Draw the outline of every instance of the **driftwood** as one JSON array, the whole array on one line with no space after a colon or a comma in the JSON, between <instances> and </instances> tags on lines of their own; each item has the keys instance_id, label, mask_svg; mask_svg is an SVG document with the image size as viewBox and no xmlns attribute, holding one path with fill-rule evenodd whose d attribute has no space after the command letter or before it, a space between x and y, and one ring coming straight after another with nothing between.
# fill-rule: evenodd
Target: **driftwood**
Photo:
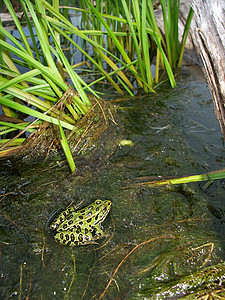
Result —
<instances>
[{"instance_id":1,"label":"driftwood","mask_svg":"<svg viewBox=\"0 0 225 300\"><path fill-rule=\"evenodd\" d=\"M192 5L195 15L192 26L195 26L195 36L194 43L200 55L204 68L204 70L215 107L215 114L219 121L223 135L225 136L225 65L225 0L194 0Z\"/></svg>"},{"instance_id":2,"label":"driftwood","mask_svg":"<svg viewBox=\"0 0 225 300\"><path fill-rule=\"evenodd\" d=\"M194 14L190 30L189 49L191 49L190 43L193 42L193 47L191 51L196 48L198 56L191 52L194 59L196 62L200 56L200 62L203 66L203 70L205 74L214 104L216 117L219 121L223 135L225 136L225 0L199 0L187 1L182 0L181 3L181 21L186 18L188 11L187 6L191 5L194 11Z\"/></svg>"},{"instance_id":3,"label":"driftwood","mask_svg":"<svg viewBox=\"0 0 225 300\"><path fill-rule=\"evenodd\" d=\"M194 13L185 49L184 57L188 63L197 64L202 67L211 93L214 104L216 117L219 121L224 138L225 138L225 0L180 0L179 32L179 39L181 41L184 28L190 7L192 6ZM164 30L163 19L160 7L156 12L157 23L162 31Z\"/></svg>"}]
</instances>

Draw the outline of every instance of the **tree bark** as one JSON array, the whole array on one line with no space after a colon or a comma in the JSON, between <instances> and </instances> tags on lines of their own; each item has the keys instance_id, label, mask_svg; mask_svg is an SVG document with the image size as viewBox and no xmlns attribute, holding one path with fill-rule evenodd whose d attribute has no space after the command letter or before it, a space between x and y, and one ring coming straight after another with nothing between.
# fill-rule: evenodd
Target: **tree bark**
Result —
<instances>
[{"instance_id":1,"label":"tree bark","mask_svg":"<svg viewBox=\"0 0 225 300\"><path fill-rule=\"evenodd\" d=\"M219 121L224 138L225 138L225 0L193 0L192 5L194 12L194 17L192 21L191 32L193 36L192 40L197 51L201 58L204 71L212 97L214 104L216 117Z\"/></svg>"}]
</instances>

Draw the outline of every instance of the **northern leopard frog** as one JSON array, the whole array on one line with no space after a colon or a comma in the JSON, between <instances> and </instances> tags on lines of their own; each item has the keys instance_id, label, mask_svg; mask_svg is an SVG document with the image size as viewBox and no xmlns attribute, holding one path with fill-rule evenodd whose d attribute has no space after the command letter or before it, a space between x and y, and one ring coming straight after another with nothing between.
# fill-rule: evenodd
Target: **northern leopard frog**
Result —
<instances>
[{"instance_id":1,"label":"northern leopard frog","mask_svg":"<svg viewBox=\"0 0 225 300\"><path fill-rule=\"evenodd\" d=\"M91 244L92 243L96 243L95 240L105 236L101 228L101 224L104 220L109 212L111 205L111 201L107 200L104 201L100 200L96 200L95 202L84 208L76 211L74 207L70 206L66 209L60 213L58 217L54 219L50 226L51 229L56 230L56 233L54 237L56 241L62 244L71 246Z\"/></svg>"}]
</instances>

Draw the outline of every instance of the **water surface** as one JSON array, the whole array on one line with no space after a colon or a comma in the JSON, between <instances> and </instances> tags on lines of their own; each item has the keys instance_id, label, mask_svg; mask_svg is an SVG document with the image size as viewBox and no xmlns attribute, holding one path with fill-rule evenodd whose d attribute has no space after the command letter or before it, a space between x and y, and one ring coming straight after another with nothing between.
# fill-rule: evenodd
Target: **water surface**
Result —
<instances>
[{"instance_id":1,"label":"water surface","mask_svg":"<svg viewBox=\"0 0 225 300\"><path fill-rule=\"evenodd\" d=\"M9 299L99 299L117 266L132 249L145 241L150 242L135 250L121 265L103 299L142 299L141 291L148 284L154 292L154 282L162 282L167 279L172 279L176 276L193 272L203 265L215 264L224 260L224 210L224 180L216 181L204 189L204 183L194 183L187 185L168 188L152 188L135 186L136 183L143 182L159 176L176 176L200 174L224 168L224 141L217 121L213 112L213 106L210 93L200 71L194 67L184 67L177 81L177 87L173 89L164 84L157 93L132 98L120 97L104 89L105 97L116 108L115 119L118 125L110 122L107 130L85 155L76 157L77 172L72 176L66 164L58 164L64 158L60 153L45 160L41 158L12 158L0 162L0 182L1 228L0 232L1 250L1 299ZM48 220L53 212L70 204L82 202L81 206L86 206L98 198L112 200L111 213L104 223L105 231L110 235L105 239L99 240L99 245L90 245L72 248L57 244L53 238L53 234L48 227ZM134 146L120 146L119 142L123 139L131 140ZM150 278L146 284L146 277Z\"/></svg>"}]
</instances>

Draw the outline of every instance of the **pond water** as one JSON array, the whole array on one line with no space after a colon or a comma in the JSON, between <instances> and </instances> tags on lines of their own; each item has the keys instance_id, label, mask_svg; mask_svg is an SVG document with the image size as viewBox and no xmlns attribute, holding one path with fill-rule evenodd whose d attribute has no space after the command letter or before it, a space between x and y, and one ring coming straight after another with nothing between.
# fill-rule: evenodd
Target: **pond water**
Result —
<instances>
[{"instance_id":1,"label":"pond water","mask_svg":"<svg viewBox=\"0 0 225 300\"><path fill-rule=\"evenodd\" d=\"M138 183L150 180L154 177L191 175L204 173L224 168L225 159L223 138L217 121L214 115L210 93L199 69L194 67L184 67L177 81L177 87L173 89L165 84L157 93L133 98L119 97L108 91L104 91L107 98L116 109L114 117L118 125L110 121L107 131L103 133L90 152L76 158L77 172L72 176L66 164L59 164L63 157L58 154L47 159L39 158L14 158L0 162L1 220L0 240L1 244L1 299L100 299L101 295L105 299L174 299L189 292L184 286L182 291L163 295L163 286L177 278L222 261L224 257L225 235L225 222L224 180L219 180L206 187L204 182L165 188L138 187ZM98 244L74 247L64 246L55 242L52 231L48 228L48 220L54 211L82 201L81 207L88 205L96 199L108 199L112 201L111 212L103 224L107 237L98 240ZM119 142L124 139L132 141L133 146L120 146ZM110 286L105 290L111 278Z\"/></svg>"}]
</instances>

